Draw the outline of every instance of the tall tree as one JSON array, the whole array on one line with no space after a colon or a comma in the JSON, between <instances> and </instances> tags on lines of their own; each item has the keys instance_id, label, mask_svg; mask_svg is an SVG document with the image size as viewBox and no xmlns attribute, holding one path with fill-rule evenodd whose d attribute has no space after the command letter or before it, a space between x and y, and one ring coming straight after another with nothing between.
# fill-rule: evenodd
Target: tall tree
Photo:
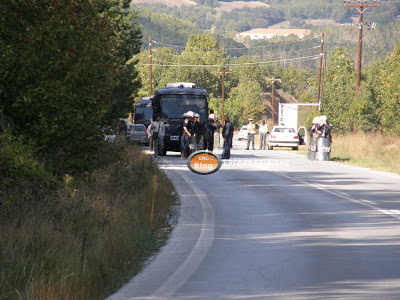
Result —
<instances>
[{"instance_id":1,"label":"tall tree","mask_svg":"<svg viewBox=\"0 0 400 300\"><path fill-rule=\"evenodd\" d=\"M323 112L328 116L330 123L332 123L336 130L343 132L348 132L353 129L354 119L350 111L350 107L355 97L355 72L354 63L348 55L346 49L337 47L333 50L329 56L329 60L327 64L326 78L324 95Z\"/></svg>"},{"instance_id":2,"label":"tall tree","mask_svg":"<svg viewBox=\"0 0 400 300\"><path fill-rule=\"evenodd\" d=\"M393 51L384 61L381 65L380 72L376 86L376 95L379 108L379 118L384 132L400 135L400 87L399 83L400 73L400 45L396 45Z\"/></svg>"},{"instance_id":3,"label":"tall tree","mask_svg":"<svg viewBox=\"0 0 400 300\"><path fill-rule=\"evenodd\" d=\"M96 128L100 124L105 113L111 111L114 105L121 102L113 100L112 96L119 84L127 88L132 87L131 83L121 82L136 74L124 70L126 61L134 53L138 51L137 28L133 22L125 22L130 16L125 13L128 1L112 0L104 0L81 2L76 1L44 0L31 1L13 0L2 0L0 4L0 83L0 104L4 114L13 124L14 133L31 142L37 148L36 152L53 162L55 166L68 169L84 168L87 158L91 156L89 137L94 137ZM134 92L125 90L124 95L119 100Z\"/></svg>"},{"instance_id":4,"label":"tall tree","mask_svg":"<svg viewBox=\"0 0 400 300\"><path fill-rule=\"evenodd\" d=\"M214 97L221 94L221 81L220 76L217 72L222 70L222 66L227 64L227 61L225 53L222 48L217 42L216 38L210 34L198 34L189 36L185 51L182 52L181 59L181 63L187 65L187 67L179 70L181 80L188 81L196 83L198 87L206 88L209 94ZM214 67L206 67L206 65L217 65ZM196 65L196 67L192 67L192 65Z\"/></svg>"}]
</instances>

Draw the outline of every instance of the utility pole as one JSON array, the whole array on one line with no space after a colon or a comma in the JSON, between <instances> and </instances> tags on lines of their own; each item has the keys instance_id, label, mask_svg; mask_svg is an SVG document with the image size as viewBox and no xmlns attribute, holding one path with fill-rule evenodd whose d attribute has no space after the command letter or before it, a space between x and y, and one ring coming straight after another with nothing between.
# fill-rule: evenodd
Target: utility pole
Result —
<instances>
[{"instance_id":1,"label":"utility pole","mask_svg":"<svg viewBox=\"0 0 400 300\"><path fill-rule=\"evenodd\" d=\"M318 84L317 99L317 103L320 103L321 87L321 79L322 73L323 55L324 38L324 34L322 31L321 36L320 54L319 72L318 77Z\"/></svg>"},{"instance_id":2,"label":"utility pole","mask_svg":"<svg viewBox=\"0 0 400 300\"><path fill-rule=\"evenodd\" d=\"M222 124L224 124L224 115L225 117L224 112L224 87L225 75L228 74L232 74L232 72L226 72L225 69L224 67L222 72L216 72L222 76L222 117L221 115Z\"/></svg>"},{"instance_id":3,"label":"utility pole","mask_svg":"<svg viewBox=\"0 0 400 300\"><path fill-rule=\"evenodd\" d=\"M380 7L380 1L374 0L373 1L374 4L369 4L368 5L367 0L361 1L357 1L356 3L352 2L349 0L345 0L343 6L346 7L355 7L357 8L359 12L358 27L359 32L358 35L358 55L357 68L356 91L356 96L358 97L359 90L361 78L362 56L362 48L363 30L363 26L366 25L370 26L371 24L370 22L366 23L363 23L363 14L367 8L374 7ZM373 28L376 26L374 25L371 27Z\"/></svg>"},{"instance_id":4,"label":"utility pole","mask_svg":"<svg viewBox=\"0 0 400 300\"><path fill-rule=\"evenodd\" d=\"M274 114L275 116L274 109L274 82L276 81L281 82L281 79L271 78L266 78L267 81L271 81L272 87L272 98L271 102L272 118L272 124L273 122L272 126L276 125L275 124L275 119Z\"/></svg>"},{"instance_id":5,"label":"utility pole","mask_svg":"<svg viewBox=\"0 0 400 300\"><path fill-rule=\"evenodd\" d=\"M150 95L148 96L152 97L152 53L151 48L152 42L150 37L149 40L149 79Z\"/></svg>"},{"instance_id":6,"label":"utility pole","mask_svg":"<svg viewBox=\"0 0 400 300\"><path fill-rule=\"evenodd\" d=\"M319 103L319 110L321 110L323 104L324 96L325 79L326 67L327 54L325 50L324 58L323 69L322 85L321 98L321 99Z\"/></svg>"}]
</instances>

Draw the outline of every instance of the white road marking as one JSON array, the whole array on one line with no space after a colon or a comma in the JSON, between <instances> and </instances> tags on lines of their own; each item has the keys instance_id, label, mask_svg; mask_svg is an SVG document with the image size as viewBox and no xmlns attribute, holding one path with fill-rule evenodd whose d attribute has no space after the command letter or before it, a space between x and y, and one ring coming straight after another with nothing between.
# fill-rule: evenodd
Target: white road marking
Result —
<instances>
[{"instance_id":1,"label":"white road marking","mask_svg":"<svg viewBox=\"0 0 400 300\"><path fill-rule=\"evenodd\" d=\"M193 190L196 196L201 204L203 212L203 216L200 234L198 240L190 253L183 263L180 266L169 278L153 295L153 297L170 299L175 293L189 278L196 270L207 254L209 249L213 242L214 238L214 234L215 218L213 209L205 193L187 176L180 171L173 170L178 173ZM162 160L168 165L170 165L166 160Z\"/></svg>"},{"instance_id":2,"label":"white road marking","mask_svg":"<svg viewBox=\"0 0 400 300\"><path fill-rule=\"evenodd\" d=\"M374 202L368 200L362 199L355 199L348 195L348 194L337 191L333 191L326 187L327 186L307 182L307 181L290 176L282 173L278 171L274 171L268 170L270 172L281 176L298 182L305 185L309 186L340 198L351 202L356 203L369 208L373 210L392 217L400 221L400 210L393 211L395 210L387 210L379 208ZM260 169L265 169L261 167L257 167Z\"/></svg>"}]
</instances>

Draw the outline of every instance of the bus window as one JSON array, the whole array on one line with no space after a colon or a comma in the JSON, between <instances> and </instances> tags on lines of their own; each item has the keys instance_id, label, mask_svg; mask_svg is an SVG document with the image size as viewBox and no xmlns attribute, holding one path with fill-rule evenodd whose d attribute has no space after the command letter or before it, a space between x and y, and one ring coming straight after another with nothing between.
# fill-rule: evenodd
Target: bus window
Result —
<instances>
[{"instance_id":1,"label":"bus window","mask_svg":"<svg viewBox=\"0 0 400 300\"><path fill-rule=\"evenodd\" d=\"M199 114L201 121L207 121L207 100L205 96L201 95L162 95L160 101L161 110L162 118L171 119L180 119L184 113L188 111L192 111Z\"/></svg>"}]
</instances>

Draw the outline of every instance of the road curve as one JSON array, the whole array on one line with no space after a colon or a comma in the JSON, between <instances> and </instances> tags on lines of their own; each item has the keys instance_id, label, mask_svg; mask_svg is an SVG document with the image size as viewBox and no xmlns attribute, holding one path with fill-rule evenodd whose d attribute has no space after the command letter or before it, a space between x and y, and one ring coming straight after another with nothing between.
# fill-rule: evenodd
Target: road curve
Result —
<instances>
[{"instance_id":1,"label":"road curve","mask_svg":"<svg viewBox=\"0 0 400 300\"><path fill-rule=\"evenodd\" d=\"M133 278L129 283L107 299L111 300L120 299L400 299L400 176L361 168L347 166L332 162L310 162L303 156L281 151L245 151L234 145L232 159L224 163L219 171L210 175L198 175L191 172L177 155L168 155L159 161L160 166L173 182L181 200L181 212L179 220L167 243L138 276Z\"/></svg>"}]
</instances>

